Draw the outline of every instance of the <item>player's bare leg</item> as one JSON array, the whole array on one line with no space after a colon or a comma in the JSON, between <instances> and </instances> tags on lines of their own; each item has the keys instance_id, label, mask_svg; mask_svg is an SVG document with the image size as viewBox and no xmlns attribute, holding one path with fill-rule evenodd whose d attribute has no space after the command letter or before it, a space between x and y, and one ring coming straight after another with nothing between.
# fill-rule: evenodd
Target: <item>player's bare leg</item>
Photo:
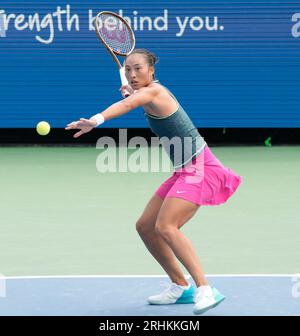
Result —
<instances>
[{"instance_id":1,"label":"player's bare leg","mask_svg":"<svg viewBox=\"0 0 300 336\"><path fill-rule=\"evenodd\" d=\"M166 198L161 206L157 219L155 227L156 231L169 246L177 258L185 267L191 275L194 280L197 287L204 285L208 285L208 282L203 271L202 266L195 250L191 242L180 230L181 227L191 218L192 218L197 211L199 206L183 199L171 197L170 198Z\"/></svg>"},{"instance_id":2,"label":"player's bare leg","mask_svg":"<svg viewBox=\"0 0 300 336\"><path fill-rule=\"evenodd\" d=\"M150 200L145 209L142 215L136 224L136 228L145 245L149 251L153 256L159 263L166 272L172 281L173 282L179 285L189 285L172 250L165 240L161 237L159 233L155 231L155 226L157 219L158 214L160 210L163 200L155 194Z\"/></svg>"}]
</instances>

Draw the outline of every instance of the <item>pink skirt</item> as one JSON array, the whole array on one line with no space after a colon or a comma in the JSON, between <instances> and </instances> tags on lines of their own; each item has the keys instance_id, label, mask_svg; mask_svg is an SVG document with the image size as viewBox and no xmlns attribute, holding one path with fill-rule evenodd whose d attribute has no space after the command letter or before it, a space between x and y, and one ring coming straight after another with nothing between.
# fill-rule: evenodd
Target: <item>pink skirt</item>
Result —
<instances>
[{"instance_id":1,"label":"pink skirt","mask_svg":"<svg viewBox=\"0 0 300 336\"><path fill-rule=\"evenodd\" d=\"M189 164L183 168L176 169L171 177L166 180L155 192L160 198L173 197L184 199L198 205L218 205L223 203L235 193L243 178L237 174L231 169L223 165L214 155L207 145L204 150Z\"/></svg>"}]
</instances>

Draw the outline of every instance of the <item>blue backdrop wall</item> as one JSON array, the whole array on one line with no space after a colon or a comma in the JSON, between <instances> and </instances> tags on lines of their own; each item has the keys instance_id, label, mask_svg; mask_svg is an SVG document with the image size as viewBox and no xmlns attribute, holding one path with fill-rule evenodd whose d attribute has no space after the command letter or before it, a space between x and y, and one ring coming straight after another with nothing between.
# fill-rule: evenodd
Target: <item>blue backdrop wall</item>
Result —
<instances>
[{"instance_id":1,"label":"blue backdrop wall","mask_svg":"<svg viewBox=\"0 0 300 336\"><path fill-rule=\"evenodd\" d=\"M156 0L130 1L95 1L89 0L49 1L0 0L0 128L32 128L41 120L46 120L54 127L59 128L80 117L89 117L121 98L119 91L119 76L115 64L98 40L91 23L97 12L104 10L119 12L131 20L137 39L137 47L149 48L158 55L157 76L177 97L198 127L300 127L300 58L300 1L229 0L225 1L161 1ZM102 127L147 127L142 110L138 109L122 117L108 122Z\"/></svg>"}]
</instances>

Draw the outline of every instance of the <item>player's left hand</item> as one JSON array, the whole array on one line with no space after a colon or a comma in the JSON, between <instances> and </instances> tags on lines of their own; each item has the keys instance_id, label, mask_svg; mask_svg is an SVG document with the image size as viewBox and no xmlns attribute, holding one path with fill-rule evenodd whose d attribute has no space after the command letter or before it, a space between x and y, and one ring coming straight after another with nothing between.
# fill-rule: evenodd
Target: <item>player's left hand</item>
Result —
<instances>
[{"instance_id":1,"label":"player's left hand","mask_svg":"<svg viewBox=\"0 0 300 336\"><path fill-rule=\"evenodd\" d=\"M86 133L90 132L97 124L95 120L91 119L80 118L80 120L69 123L65 128L67 130L76 129L80 129L80 131L74 134L73 138L77 138Z\"/></svg>"}]
</instances>

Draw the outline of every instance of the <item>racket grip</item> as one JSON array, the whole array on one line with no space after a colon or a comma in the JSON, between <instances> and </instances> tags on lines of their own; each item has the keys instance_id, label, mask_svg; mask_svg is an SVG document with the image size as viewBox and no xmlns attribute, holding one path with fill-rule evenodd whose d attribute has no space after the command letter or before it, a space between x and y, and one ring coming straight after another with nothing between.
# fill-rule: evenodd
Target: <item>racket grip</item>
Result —
<instances>
[{"instance_id":1,"label":"racket grip","mask_svg":"<svg viewBox=\"0 0 300 336\"><path fill-rule=\"evenodd\" d=\"M120 75L122 86L124 85L128 85L128 83L127 79L125 75L125 71L124 67L122 67L119 69ZM126 98L127 97L130 95L130 94L126 89L124 94Z\"/></svg>"}]
</instances>

